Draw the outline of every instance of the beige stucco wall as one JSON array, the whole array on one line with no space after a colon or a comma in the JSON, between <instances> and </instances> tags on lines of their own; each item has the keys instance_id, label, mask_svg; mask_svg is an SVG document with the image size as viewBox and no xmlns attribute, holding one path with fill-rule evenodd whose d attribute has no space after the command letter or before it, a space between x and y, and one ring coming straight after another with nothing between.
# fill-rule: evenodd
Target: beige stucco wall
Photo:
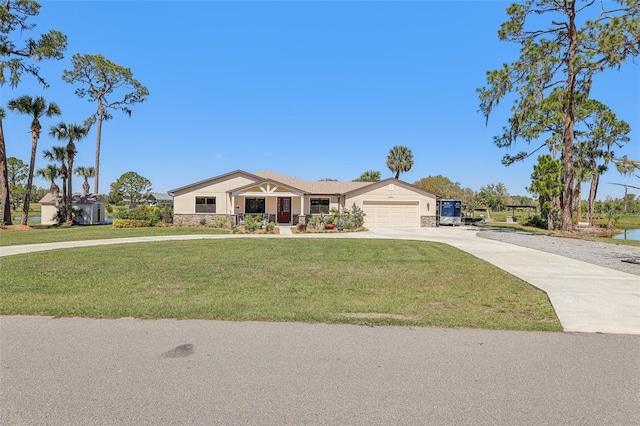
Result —
<instances>
[{"instance_id":1,"label":"beige stucco wall","mask_svg":"<svg viewBox=\"0 0 640 426\"><path fill-rule=\"evenodd\" d=\"M195 214L195 200L196 196L211 196L216 197L216 214L232 214L239 213L233 211L227 191L229 191L249 184L256 181L240 174L217 180L206 181L198 185L193 185L180 191L174 192L174 214Z\"/></svg>"},{"instance_id":2,"label":"beige stucco wall","mask_svg":"<svg viewBox=\"0 0 640 426\"><path fill-rule=\"evenodd\" d=\"M420 216L435 216L436 212L436 200L435 196L430 196L426 194L419 192L408 186L394 182L383 182L380 186L372 188L368 191L359 191L348 194L345 201L345 208L350 209L354 203L361 209L365 201L415 201L419 202Z\"/></svg>"},{"instance_id":3,"label":"beige stucco wall","mask_svg":"<svg viewBox=\"0 0 640 426\"><path fill-rule=\"evenodd\" d=\"M49 205L41 204L41 225L53 225L58 223L55 219L57 213L57 209L55 205Z\"/></svg>"}]
</instances>

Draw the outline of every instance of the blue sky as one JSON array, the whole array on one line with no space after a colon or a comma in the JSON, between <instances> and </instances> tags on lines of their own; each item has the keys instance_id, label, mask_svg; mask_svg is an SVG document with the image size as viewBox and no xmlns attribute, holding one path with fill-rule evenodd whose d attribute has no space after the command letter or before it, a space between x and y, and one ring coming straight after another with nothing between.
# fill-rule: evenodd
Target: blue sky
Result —
<instances>
[{"instance_id":1,"label":"blue sky","mask_svg":"<svg viewBox=\"0 0 640 426\"><path fill-rule=\"evenodd\" d=\"M498 25L506 19L507 1L232 1L43 1L35 32L56 29L68 35L69 45L63 61L41 63L41 71L52 87L43 90L27 75L15 91L5 84L0 93L1 104L21 95L41 96L62 106L62 117L42 120L44 130L60 121L82 123L95 109L94 103L75 97L75 87L61 80L62 71L71 68L70 59L74 53L101 54L117 64L131 68L135 77L151 91L147 101L134 106L131 118L119 113L103 126L100 192L108 193L110 183L129 170L150 179L156 192L163 192L237 169L251 172L269 170L308 180L327 178L351 181L367 170L379 170L384 178L393 176L384 163L389 149L395 145L405 145L413 151L415 165L400 178L412 183L424 177L440 174L475 190L490 183L504 183L512 195L526 195L535 158L505 168L500 161L506 151L496 148L491 140L507 122L510 102L502 102L485 127L475 90L485 84L485 73L517 58L518 46L497 40ZM640 159L640 65L629 63L620 70L609 71L595 79L593 94L632 126L631 142L615 153ZM4 125L8 154L28 162L30 150L29 119L8 112ZM614 168L602 177L598 198L623 196L624 189L606 182L640 186L638 178L620 176ZM93 129L87 138L79 143L75 165L93 166L96 134ZM43 132L38 151L61 144ZM36 167L45 167L46 161L39 156ZM511 153L527 148L522 142ZM36 184L47 188L49 183L37 180ZM73 187L81 188L79 177Z\"/></svg>"}]
</instances>

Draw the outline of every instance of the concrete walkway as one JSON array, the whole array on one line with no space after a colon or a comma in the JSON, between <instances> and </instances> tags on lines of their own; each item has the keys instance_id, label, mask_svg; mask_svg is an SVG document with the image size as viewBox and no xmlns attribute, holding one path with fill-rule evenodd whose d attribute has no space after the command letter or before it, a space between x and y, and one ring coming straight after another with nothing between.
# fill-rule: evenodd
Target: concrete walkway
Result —
<instances>
[{"instance_id":1,"label":"concrete walkway","mask_svg":"<svg viewBox=\"0 0 640 426\"><path fill-rule=\"evenodd\" d=\"M282 228L280 235L187 235L112 239L0 247L0 257L48 250L114 244L177 240L218 239L243 237L258 238L377 238L419 240L445 243L465 251L502 269L546 292L565 331L570 332L589 332L631 334L640 334L640 280L638 276L540 251L477 237L477 229L473 227L441 227L413 229L376 229L365 232L338 234L293 234Z\"/></svg>"}]
</instances>

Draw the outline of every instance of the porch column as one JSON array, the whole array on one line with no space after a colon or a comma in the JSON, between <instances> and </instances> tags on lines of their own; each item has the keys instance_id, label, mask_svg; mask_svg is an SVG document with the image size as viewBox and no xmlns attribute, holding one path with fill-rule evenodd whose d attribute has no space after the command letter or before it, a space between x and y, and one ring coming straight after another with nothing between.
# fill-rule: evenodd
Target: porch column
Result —
<instances>
[{"instance_id":1,"label":"porch column","mask_svg":"<svg viewBox=\"0 0 640 426\"><path fill-rule=\"evenodd\" d=\"M301 207L300 214L298 218L298 223L304 225L306 224L306 216L304 210L304 195L301 195L300 197L301 203Z\"/></svg>"},{"instance_id":2,"label":"porch column","mask_svg":"<svg viewBox=\"0 0 640 426\"><path fill-rule=\"evenodd\" d=\"M232 215L235 215L235 197L232 193L231 195L231 197L230 212L228 212Z\"/></svg>"}]
</instances>

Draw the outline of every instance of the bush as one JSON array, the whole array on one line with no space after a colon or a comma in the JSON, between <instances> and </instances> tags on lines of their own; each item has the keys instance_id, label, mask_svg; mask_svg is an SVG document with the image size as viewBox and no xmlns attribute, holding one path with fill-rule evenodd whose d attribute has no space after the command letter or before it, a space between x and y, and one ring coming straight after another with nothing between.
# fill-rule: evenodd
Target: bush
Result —
<instances>
[{"instance_id":1,"label":"bush","mask_svg":"<svg viewBox=\"0 0 640 426\"><path fill-rule=\"evenodd\" d=\"M113 228L136 228L149 227L153 226L149 220L127 219L115 219L113 222Z\"/></svg>"},{"instance_id":2,"label":"bush","mask_svg":"<svg viewBox=\"0 0 640 426\"><path fill-rule=\"evenodd\" d=\"M541 218L542 217L536 215L531 217L526 221L524 223L525 226L529 226L538 228L543 229L547 229L547 222Z\"/></svg>"},{"instance_id":3,"label":"bush","mask_svg":"<svg viewBox=\"0 0 640 426\"><path fill-rule=\"evenodd\" d=\"M363 226L364 220L364 216L366 215L362 209L358 207L354 202L350 213L350 219L352 222L355 228L357 229Z\"/></svg>"},{"instance_id":4,"label":"bush","mask_svg":"<svg viewBox=\"0 0 640 426\"><path fill-rule=\"evenodd\" d=\"M155 226L159 222L166 218L166 214L158 207L152 207L144 205L132 209L126 210L122 210L118 211L115 215L117 219L123 219L139 221L146 221L150 224L145 226Z\"/></svg>"},{"instance_id":5,"label":"bush","mask_svg":"<svg viewBox=\"0 0 640 426\"><path fill-rule=\"evenodd\" d=\"M223 228L226 226L227 220L225 217L220 216L216 216L214 219L214 227L217 228Z\"/></svg>"}]
</instances>

